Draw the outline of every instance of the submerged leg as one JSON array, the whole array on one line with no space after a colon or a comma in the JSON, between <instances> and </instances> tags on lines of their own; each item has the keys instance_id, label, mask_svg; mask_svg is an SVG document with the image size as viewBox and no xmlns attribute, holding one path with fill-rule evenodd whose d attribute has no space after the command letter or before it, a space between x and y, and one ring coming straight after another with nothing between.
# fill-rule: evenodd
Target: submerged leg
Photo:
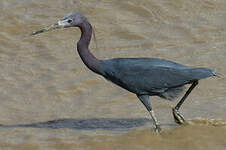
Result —
<instances>
[{"instance_id":1,"label":"submerged leg","mask_svg":"<svg viewBox=\"0 0 226 150\"><path fill-rule=\"evenodd\" d=\"M191 92L196 86L197 84L198 86L198 81L194 81L185 94L175 107L175 108L172 109L175 122L179 124L184 124L185 122L185 121L184 117L180 114L179 109L185 100Z\"/></svg>"},{"instance_id":2,"label":"submerged leg","mask_svg":"<svg viewBox=\"0 0 226 150\"><path fill-rule=\"evenodd\" d=\"M149 112L153 120L155 126L155 130L158 134L161 130L160 126L159 122L158 122L156 117L155 116L154 111L153 111L149 101L149 95L137 95L137 96L139 99L144 105Z\"/></svg>"}]
</instances>

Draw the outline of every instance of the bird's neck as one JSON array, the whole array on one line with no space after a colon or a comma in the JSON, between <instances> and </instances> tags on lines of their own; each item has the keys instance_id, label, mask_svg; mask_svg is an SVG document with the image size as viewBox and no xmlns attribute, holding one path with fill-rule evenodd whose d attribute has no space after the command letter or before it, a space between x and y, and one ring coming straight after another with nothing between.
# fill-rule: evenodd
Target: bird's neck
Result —
<instances>
[{"instance_id":1,"label":"bird's neck","mask_svg":"<svg viewBox=\"0 0 226 150\"><path fill-rule=\"evenodd\" d=\"M79 27L81 31L81 35L80 39L77 44L77 49L80 56L85 65L91 70L96 73L101 74L100 64L100 60L97 59L89 50L89 46L92 35L92 28L91 24L87 21L84 21L83 23L79 25Z\"/></svg>"}]
</instances>

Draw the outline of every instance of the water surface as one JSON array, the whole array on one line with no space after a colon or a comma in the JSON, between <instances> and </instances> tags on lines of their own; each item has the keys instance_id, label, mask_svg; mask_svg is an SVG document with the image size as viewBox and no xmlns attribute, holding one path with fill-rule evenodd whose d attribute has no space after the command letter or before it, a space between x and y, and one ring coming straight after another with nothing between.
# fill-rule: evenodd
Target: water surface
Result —
<instances>
[{"instance_id":1,"label":"water surface","mask_svg":"<svg viewBox=\"0 0 226 150\"><path fill-rule=\"evenodd\" d=\"M226 129L225 125L226 119L226 78L213 78L202 80L183 105L181 111L190 121L191 125L177 126L174 122L172 116L171 109L177 102L169 102L156 97L150 99L157 116L163 127L163 133L159 136L154 133L152 123L144 107L134 95L110 83L87 69L79 57L76 50L76 43L79 39L81 32L77 29L65 29L42 34L34 37L29 36L30 33L47 25L54 23L66 14L75 11L85 14L94 27L98 43L98 49L95 49L95 45L92 41L90 48L99 59L107 59L117 57L155 57L169 59L190 66L214 68L222 74L226 76L226 1L222 0L213 1L209 0L177 0L173 1L167 0L134 0L126 1L114 0L108 1L88 0L84 1L76 0L38 0L34 1L26 0L0 0L0 121L0 145L1 149L24 150L36 149L49 150L55 149L64 150L74 149L78 150L121 149L141 149L172 150L170 149L197 150L224 150L226 146Z\"/></svg>"}]
</instances>

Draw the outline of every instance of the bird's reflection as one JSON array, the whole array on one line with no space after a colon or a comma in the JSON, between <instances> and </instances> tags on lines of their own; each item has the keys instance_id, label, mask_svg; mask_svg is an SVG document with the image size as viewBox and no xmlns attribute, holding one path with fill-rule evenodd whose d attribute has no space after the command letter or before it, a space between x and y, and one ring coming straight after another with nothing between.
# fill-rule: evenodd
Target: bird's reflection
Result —
<instances>
[{"instance_id":1,"label":"bird's reflection","mask_svg":"<svg viewBox=\"0 0 226 150\"><path fill-rule=\"evenodd\" d=\"M94 130L98 129L109 130L118 130L134 128L143 126L151 120L147 119L135 119L109 118L89 118L85 119L64 119L41 122L26 124L5 125L1 125L0 128L13 128L22 127L41 128L45 128L58 129L65 128L79 130Z\"/></svg>"}]
</instances>

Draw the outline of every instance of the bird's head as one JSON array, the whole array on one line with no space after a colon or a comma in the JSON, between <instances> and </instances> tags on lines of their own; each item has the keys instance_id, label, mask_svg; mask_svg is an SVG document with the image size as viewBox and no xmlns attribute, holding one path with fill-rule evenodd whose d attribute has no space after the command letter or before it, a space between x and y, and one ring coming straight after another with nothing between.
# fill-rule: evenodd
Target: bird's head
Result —
<instances>
[{"instance_id":1,"label":"bird's head","mask_svg":"<svg viewBox=\"0 0 226 150\"><path fill-rule=\"evenodd\" d=\"M70 27L76 27L83 23L86 19L86 17L80 13L76 12L72 12L72 13L66 15L61 19L59 20L57 24L60 26L65 28Z\"/></svg>"},{"instance_id":2,"label":"bird's head","mask_svg":"<svg viewBox=\"0 0 226 150\"><path fill-rule=\"evenodd\" d=\"M80 13L76 12L72 12L72 13L66 15L56 23L51 25L52 26L48 26L40 30L34 32L30 35L34 35L49 31L56 29L62 28L75 27L79 27L83 22L87 20L85 16Z\"/></svg>"}]
</instances>

